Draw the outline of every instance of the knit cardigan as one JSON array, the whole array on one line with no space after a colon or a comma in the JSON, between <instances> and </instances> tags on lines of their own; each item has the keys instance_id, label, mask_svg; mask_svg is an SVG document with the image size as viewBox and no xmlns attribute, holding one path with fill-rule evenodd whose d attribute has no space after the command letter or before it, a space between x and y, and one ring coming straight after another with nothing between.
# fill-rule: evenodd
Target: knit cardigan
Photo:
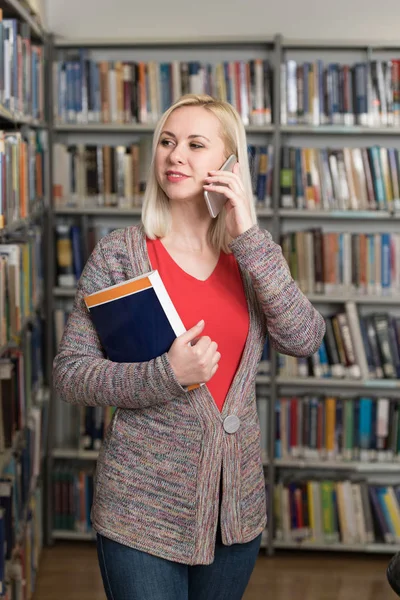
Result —
<instances>
[{"instance_id":1,"label":"knit cardigan","mask_svg":"<svg viewBox=\"0 0 400 600\"><path fill-rule=\"evenodd\" d=\"M260 444L260 428L257 414L255 387L258 366L267 334L273 347L282 353L297 356L308 356L317 351L325 331L324 320L293 281L279 245L274 243L269 233L255 225L233 241L230 246L240 268L250 316L249 330L241 361L220 413L206 385L188 392L180 385L169 362L167 353L145 363L114 363L106 358L82 297L151 270L143 227L139 225L116 230L99 241L86 264L79 282L72 312L68 320L54 365L54 386L60 397L67 402L89 406L117 406L99 453L91 517L94 530L115 541L160 557L185 564L209 564L213 562L219 506L220 478L222 472L222 496L220 514L222 541L226 545L251 541L261 533L267 522L265 486ZM229 434L223 426L227 415L236 415L241 422L237 431Z\"/></svg>"}]
</instances>

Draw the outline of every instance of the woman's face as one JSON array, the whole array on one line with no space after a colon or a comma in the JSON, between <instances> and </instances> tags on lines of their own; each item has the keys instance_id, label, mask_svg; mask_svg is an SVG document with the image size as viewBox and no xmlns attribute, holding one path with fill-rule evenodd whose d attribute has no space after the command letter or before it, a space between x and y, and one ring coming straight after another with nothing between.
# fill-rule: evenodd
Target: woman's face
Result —
<instances>
[{"instance_id":1,"label":"woman's face","mask_svg":"<svg viewBox=\"0 0 400 600\"><path fill-rule=\"evenodd\" d=\"M155 170L157 179L160 186L171 201L199 201L204 202L203 191L204 180L211 170L218 170L227 158L223 140L220 135L220 123L214 114L201 107L189 106L179 108L173 111L168 118L161 132L155 156Z\"/></svg>"}]
</instances>

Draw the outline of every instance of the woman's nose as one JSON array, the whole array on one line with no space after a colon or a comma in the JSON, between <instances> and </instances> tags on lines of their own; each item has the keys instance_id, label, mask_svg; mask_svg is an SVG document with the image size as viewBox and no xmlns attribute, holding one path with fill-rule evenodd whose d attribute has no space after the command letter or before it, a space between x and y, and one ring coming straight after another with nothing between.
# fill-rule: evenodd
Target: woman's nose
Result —
<instances>
[{"instance_id":1,"label":"woman's nose","mask_svg":"<svg viewBox=\"0 0 400 600\"><path fill-rule=\"evenodd\" d=\"M184 163L184 159L182 151L178 148L174 148L169 155L171 162L176 163L182 164Z\"/></svg>"}]
</instances>

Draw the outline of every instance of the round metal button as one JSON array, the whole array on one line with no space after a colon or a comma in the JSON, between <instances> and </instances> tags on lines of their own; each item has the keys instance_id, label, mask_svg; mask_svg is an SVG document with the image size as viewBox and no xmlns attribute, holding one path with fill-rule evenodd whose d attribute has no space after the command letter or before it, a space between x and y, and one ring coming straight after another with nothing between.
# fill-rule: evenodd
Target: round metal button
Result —
<instances>
[{"instance_id":1,"label":"round metal button","mask_svg":"<svg viewBox=\"0 0 400 600\"><path fill-rule=\"evenodd\" d=\"M223 424L224 429L227 433L232 434L236 432L239 429L240 425L240 419L235 415L229 415L224 419Z\"/></svg>"}]
</instances>

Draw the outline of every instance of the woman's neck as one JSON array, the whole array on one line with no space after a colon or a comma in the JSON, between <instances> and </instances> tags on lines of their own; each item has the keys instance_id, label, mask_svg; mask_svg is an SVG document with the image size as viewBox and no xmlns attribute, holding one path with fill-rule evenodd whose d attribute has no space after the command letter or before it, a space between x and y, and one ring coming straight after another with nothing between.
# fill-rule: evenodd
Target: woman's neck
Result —
<instances>
[{"instance_id":1,"label":"woman's neck","mask_svg":"<svg viewBox=\"0 0 400 600\"><path fill-rule=\"evenodd\" d=\"M172 224L170 233L164 239L171 245L182 250L186 250L190 252L201 252L210 246L208 237L208 233L211 222L211 218L206 210L202 210L197 206L186 207L182 206L171 206L171 212Z\"/></svg>"},{"instance_id":2,"label":"woman's neck","mask_svg":"<svg viewBox=\"0 0 400 600\"><path fill-rule=\"evenodd\" d=\"M169 234L163 238L163 241L171 247L172 246L181 251L186 251L192 253L201 253L210 247L208 239L207 230L202 231L200 227L193 228L180 226L176 227L173 225Z\"/></svg>"}]
</instances>

